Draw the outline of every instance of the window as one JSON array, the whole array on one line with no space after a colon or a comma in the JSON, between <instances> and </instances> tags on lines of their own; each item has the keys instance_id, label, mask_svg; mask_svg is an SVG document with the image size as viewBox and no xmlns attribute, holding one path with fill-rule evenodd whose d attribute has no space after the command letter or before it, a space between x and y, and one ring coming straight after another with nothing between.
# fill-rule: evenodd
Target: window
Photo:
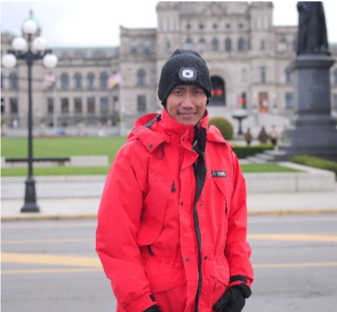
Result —
<instances>
[{"instance_id":1,"label":"window","mask_svg":"<svg viewBox=\"0 0 337 312\"><path fill-rule=\"evenodd\" d=\"M241 23L238 25L241 30L244 26L243 23Z\"/></svg>"},{"instance_id":2,"label":"window","mask_svg":"<svg viewBox=\"0 0 337 312\"><path fill-rule=\"evenodd\" d=\"M2 90L4 86L3 81L4 83L4 77L2 73L1 74L1 88Z\"/></svg>"},{"instance_id":3,"label":"window","mask_svg":"<svg viewBox=\"0 0 337 312\"><path fill-rule=\"evenodd\" d=\"M336 68L333 72L333 84L337 85L337 70Z\"/></svg>"},{"instance_id":4,"label":"window","mask_svg":"<svg viewBox=\"0 0 337 312\"><path fill-rule=\"evenodd\" d=\"M69 112L69 102L68 98L61 98L61 113L64 114L68 114Z\"/></svg>"},{"instance_id":5,"label":"window","mask_svg":"<svg viewBox=\"0 0 337 312\"><path fill-rule=\"evenodd\" d=\"M287 42L285 38L280 38L278 44L278 50L279 52L283 52L287 50Z\"/></svg>"},{"instance_id":6,"label":"window","mask_svg":"<svg viewBox=\"0 0 337 312\"><path fill-rule=\"evenodd\" d=\"M333 110L337 111L337 94L334 94L333 97Z\"/></svg>"},{"instance_id":7,"label":"window","mask_svg":"<svg viewBox=\"0 0 337 312\"><path fill-rule=\"evenodd\" d=\"M231 51L232 49L232 42L230 38L226 38L225 41L225 51Z\"/></svg>"},{"instance_id":8,"label":"window","mask_svg":"<svg viewBox=\"0 0 337 312\"><path fill-rule=\"evenodd\" d=\"M167 42L166 45L166 51L167 53L171 53L171 47L170 42Z\"/></svg>"},{"instance_id":9,"label":"window","mask_svg":"<svg viewBox=\"0 0 337 312\"><path fill-rule=\"evenodd\" d=\"M105 115L108 114L108 103L109 105L108 97L104 97L100 98L100 113Z\"/></svg>"},{"instance_id":10,"label":"window","mask_svg":"<svg viewBox=\"0 0 337 312\"><path fill-rule=\"evenodd\" d=\"M217 29L218 25L217 24L213 24L213 29Z\"/></svg>"},{"instance_id":11,"label":"window","mask_svg":"<svg viewBox=\"0 0 337 312\"><path fill-rule=\"evenodd\" d=\"M9 77L10 89L14 90L17 89L18 89L18 78L16 73L11 73Z\"/></svg>"},{"instance_id":12,"label":"window","mask_svg":"<svg viewBox=\"0 0 337 312\"><path fill-rule=\"evenodd\" d=\"M228 29L232 28L231 27L231 26L228 22L226 25L227 30Z\"/></svg>"},{"instance_id":13,"label":"window","mask_svg":"<svg viewBox=\"0 0 337 312\"><path fill-rule=\"evenodd\" d=\"M292 43L293 52L294 50L296 53L297 49L297 38L295 38Z\"/></svg>"},{"instance_id":14,"label":"window","mask_svg":"<svg viewBox=\"0 0 337 312\"><path fill-rule=\"evenodd\" d=\"M4 98L1 98L1 114L4 114L5 112L5 102Z\"/></svg>"},{"instance_id":15,"label":"window","mask_svg":"<svg viewBox=\"0 0 337 312\"><path fill-rule=\"evenodd\" d=\"M133 54L137 54L138 52L138 43L136 41L132 41L130 45L130 53Z\"/></svg>"},{"instance_id":16,"label":"window","mask_svg":"<svg viewBox=\"0 0 337 312\"><path fill-rule=\"evenodd\" d=\"M145 41L143 47L143 53L146 54L150 54L151 52L151 42L149 41Z\"/></svg>"},{"instance_id":17,"label":"window","mask_svg":"<svg viewBox=\"0 0 337 312\"><path fill-rule=\"evenodd\" d=\"M188 30L191 29L191 25L189 24L187 24L186 27Z\"/></svg>"},{"instance_id":18,"label":"window","mask_svg":"<svg viewBox=\"0 0 337 312\"><path fill-rule=\"evenodd\" d=\"M193 50L193 44L191 39L189 38L187 38L185 42L185 49L188 50Z\"/></svg>"},{"instance_id":19,"label":"window","mask_svg":"<svg viewBox=\"0 0 337 312\"><path fill-rule=\"evenodd\" d=\"M145 79L146 73L144 69L139 69L137 73L137 85L140 86L144 86L145 84Z\"/></svg>"},{"instance_id":20,"label":"window","mask_svg":"<svg viewBox=\"0 0 337 312\"><path fill-rule=\"evenodd\" d=\"M146 99L145 95L138 95L137 100L137 108L138 112L146 112Z\"/></svg>"},{"instance_id":21,"label":"window","mask_svg":"<svg viewBox=\"0 0 337 312\"><path fill-rule=\"evenodd\" d=\"M218 49L218 44L219 46L218 42L218 39L214 38L212 41L212 49L213 51L217 51Z\"/></svg>"},{"instance_id":22,"label":"window","mask_svg":"<svg viewBox=\"0 0 337 312\"><path fill-rule=\"evenodd\" d=\"M61 76L61 88L64 89L69 89L69 78L67 73L62 73Z\"/></svg>"},{"instance_id":23,"label":"window","mask_svg":"<svg viewBox=\"0 0 337 312\"><path fill-rule=\"evenodd\" d=\"M82 98L78 97L74 98L74 112L78 114L81 114L82 112Z\"/></svg>"},{"instance_id":24,"label":"window","mask_svg":"<svg viewBox=\"0 0 337 312\"><path fill-rule=\"evenodd\" d=\"M52 98L48 98L47 101L47 110L48 114L53 114L54 110L54 99Z\"/></svg>"},{"instance_id":25,"label":"window","mask_svg":"<svg viewBox=\"0 0 337 312\"><path fill-rule=\"evenodd\" d=\"M285 70L285 82L290 83L293 81L293 77L291 68L287 67Z\"/></svg>"},{"instance_id":26,"label":"window","mask_svg":"<svg viewBox=\"0 0 337 312\"><path fill-rule=\"evenodd\" d=\"M265 67L261 67L260 70L260 81L262 84L266 83L266 69Z\"/></svg>"},{"instance_id":27,"label":"window","mask_svg":"<svg viewBox=\"0 0 337 312\"><path fill-rule=\"evenodd\" d=\"M202 38L201 38L198 43L198 49L201 53L202 52L206 50L206 43L204 39Z\"/></svg>"},{"instance_id":28,"label":"window","mask_svg":"<svg viewBox=\"0 0 337 312\"><path fill-rule=\"evenodd\" d=\"M94 81L95 77L93 73L89 73L87 77L88 89L94 89L95 87Z\"/></svg>"},{"instance_id":29,"label":"window","mask_svg":"<svg viewBox=\"0 0 337 312\"><path fill-rule=\"evenodd\" d=\"M262 40L260 42L260 50L265 50L265 42L266 41Z\"/></svg>"},{"instance_id":30,"label":"window","mask_svg":"<svg viewBox=\"0 0 337 312\"><path fill-rule=\"evenodd\" d=\"M100 74L100 88L103 89L107 89L107 85L108 75L106 72L104 72Z\"/></svg>"},{"instance_id":31,"label":"window","mask_svg":"<svg viewBox=\"0 0 337 312\"><path fill-rule=\"evenodd\" d=\"M75 89L81 89L82 87L82 77L80 73L76 73L74 77L75 81Z\"/></svg>"},{"instance_id":32,"label":"window","mask_svg":"<svg viewBox=\"0 0 337 312\"><path fill-rule=\"evenodd\" d=\"M294 107L294 100L293 93L286 93L285 96L285 108L288 109L293 109Z\"/></svg>"},{"instance_id":33,"label":"window","mask_svg":"<svg viewBox=\"0 0 337 312\"><path fill-rule=\"evenodd\" d=\"M18 98L10 98L10 114L18 114Z\"/></svg>"},{"instance_id":34,"label":"window","mask_svg":"<svg viewBox=\"0 0 337 312\"><path fill-rule=\"evenodd\" d=\"M202 30L204 29L204 25L203 24L199 24L199 29Z\"/></svg>"},{"instance_id":35,"label":"window","mask_svg":"<svg viewBox=\"0 0 337 312\"><path fill-rule=\"evenodd\" d=\"M241 37L240 37L238 41L238 50L240 51L244 51L246 48L245 40Z\"/></svg>"},{"instance_id":36,"label":"window","mask_svg":"<svg viewBox=\"0 0 337 312\"><path fill-rule=\"evenodd\" d=\"M89 97L87 103L88 106L87 107L88 109L87 110L88 114L94 114L95 112L95 98L93 97Z\"/></svg>"}]
</instances>

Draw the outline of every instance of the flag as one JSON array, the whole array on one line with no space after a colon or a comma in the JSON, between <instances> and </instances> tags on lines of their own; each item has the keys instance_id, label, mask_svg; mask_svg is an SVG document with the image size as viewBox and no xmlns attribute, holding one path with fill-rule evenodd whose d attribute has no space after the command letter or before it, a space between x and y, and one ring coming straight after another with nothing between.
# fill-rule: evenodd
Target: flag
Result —
<instances>
[{"instance_id":1,"label":"flag","mask_svg":"<svg viewBox=\"0 0 337 312\"><path fill-rule=\"evenodd\" d=\"M54 73L49 73L45 75L43 80L44 84L45 85L50 87L53 86L54 82L55 84L56 77Z\"/></svg>"},{"instance_id":2,"label":"flag","mask_svg":"<svg viewBox=\"0 0 337 312\"><path fill-rule=\"evenodd\" d=\"M108 77L107 84L108 88L113 88L115 86L120 84L121 80L121 76L120 72L116 72L118 73L114 73L109 79Z\"/></svg>"}]
</instances>

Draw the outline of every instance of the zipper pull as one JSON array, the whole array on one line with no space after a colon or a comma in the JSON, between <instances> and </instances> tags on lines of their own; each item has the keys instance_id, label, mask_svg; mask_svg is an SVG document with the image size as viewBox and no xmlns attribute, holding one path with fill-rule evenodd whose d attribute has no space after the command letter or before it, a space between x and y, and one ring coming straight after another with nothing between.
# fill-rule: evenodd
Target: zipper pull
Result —
<instances>
[{"instance_id":1,"label":"zipper pull","mask_svg":"<svg viewBox=\"0 0 337 312\"><path fill-rule=\"evenodd\" d=\"M149 254L152 256L153 256L153 252L150 245L148 245Z\"/></svg>"},{"instance_id":2,"label":"zipper pull","mask_svg":"<svg viewBox=\"0 0 337 312\"><path fill-rule=\"evenodd\" d=\"M176 191L175 185L173 180L172 187L171 191L174 192Z\"/></svg>"}]
</instances>

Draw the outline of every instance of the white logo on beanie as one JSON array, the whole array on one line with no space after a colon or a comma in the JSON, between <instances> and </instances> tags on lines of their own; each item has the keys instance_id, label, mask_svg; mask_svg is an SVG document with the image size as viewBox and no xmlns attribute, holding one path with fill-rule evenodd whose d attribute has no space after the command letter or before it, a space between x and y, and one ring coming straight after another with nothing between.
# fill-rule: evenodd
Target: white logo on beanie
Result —
<instances>
[{"instance_id":1,"label":"white logo on beanie","mask_svg":"<svg viewBox=\"0 0 337 312\"><path fill-rule=\"evenodd\" d=\"M179 72L179 76L181 80L188 81L194 81L196 78L197 74L195 69L194 68L186 67L182 67L184 68L180 68Z\"/></svg>"}]
</instances>

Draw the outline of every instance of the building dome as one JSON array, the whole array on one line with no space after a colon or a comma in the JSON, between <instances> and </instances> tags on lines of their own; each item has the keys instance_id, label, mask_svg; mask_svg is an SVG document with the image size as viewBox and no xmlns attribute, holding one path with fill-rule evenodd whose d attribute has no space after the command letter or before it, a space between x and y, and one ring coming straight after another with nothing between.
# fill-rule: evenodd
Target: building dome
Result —
<instances>
[{"instance_id":1,"label":"building dome","mask_svg":"<svg viewBox=\"0 0 337 312\"><path fill-rule=\"evenodd\" d=\"M41 27L40 24L33 15L33 10L30 10L30 16L26 19L23 21L21 28L22 29L25 22L29 20L31 20L35 22L37 26L37 30L40 31L41 31Z\"/></svg>"}]
</instances>

